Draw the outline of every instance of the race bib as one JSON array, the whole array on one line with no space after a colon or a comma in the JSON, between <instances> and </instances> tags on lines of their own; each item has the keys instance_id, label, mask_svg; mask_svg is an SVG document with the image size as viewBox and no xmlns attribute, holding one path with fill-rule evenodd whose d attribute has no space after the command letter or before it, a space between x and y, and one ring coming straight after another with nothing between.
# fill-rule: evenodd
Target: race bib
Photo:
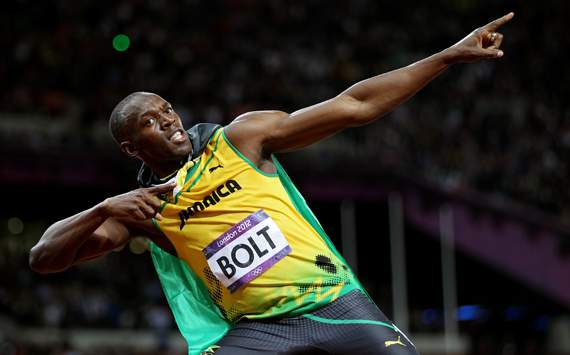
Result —
<instances>
[{"instance_id":1,"label":"race bib","mask_svg":"<svg viewBox=\"0 0 570 355\"><path fill-rule=\"evenodd\" d=\"M284 236L276 224L263 210L259 210L244 219L225 232L206 247L203 251L212 272L230 292L234 292L241 287L258 277L291 252L291 248Z\"/></svg>"}]
</instances>

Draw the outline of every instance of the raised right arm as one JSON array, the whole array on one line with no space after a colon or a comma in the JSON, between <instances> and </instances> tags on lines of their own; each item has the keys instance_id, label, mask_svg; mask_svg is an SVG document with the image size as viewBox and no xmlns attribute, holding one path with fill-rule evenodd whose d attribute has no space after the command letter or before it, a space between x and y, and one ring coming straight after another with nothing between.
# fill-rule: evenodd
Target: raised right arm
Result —
<instances>
[{"instance_id":1,"label":"raised right arm","mask_svg":"<svg viewBox=\"0 0 570 355\"><path fill-rule=\"evenodd\" d=\"M145 222L150 224L150 218L154 217L161 204L156 195L170 191L175 185L170 183L154 187L138 189L124 194L109 198L97 205L89 209L55 223L48 228L35 246L31 249L29 262L32 269L39 273L51 273L63 271L77 263L101 256L127 243L130 239L133 230L132 226L136 226L139 231L144 229Z\"/></svg>"}]
</instances>

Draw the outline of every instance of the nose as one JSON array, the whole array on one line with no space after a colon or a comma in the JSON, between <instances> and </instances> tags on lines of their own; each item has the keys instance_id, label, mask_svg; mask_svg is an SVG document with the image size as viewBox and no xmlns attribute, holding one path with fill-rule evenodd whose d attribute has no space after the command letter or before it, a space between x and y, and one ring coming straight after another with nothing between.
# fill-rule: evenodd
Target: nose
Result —
<instances>
[{"instance_id":1,"label":"nose","mask_svg":"<svg viewBox=\"0 0 570 355\"><path fill-rule=\"evenodd\" d=\"M175 118L170 115L162 115L161 118L161 126L163 129L166 128L170 127L174 122L175 120Z\"/></svg>"}]
</instances>

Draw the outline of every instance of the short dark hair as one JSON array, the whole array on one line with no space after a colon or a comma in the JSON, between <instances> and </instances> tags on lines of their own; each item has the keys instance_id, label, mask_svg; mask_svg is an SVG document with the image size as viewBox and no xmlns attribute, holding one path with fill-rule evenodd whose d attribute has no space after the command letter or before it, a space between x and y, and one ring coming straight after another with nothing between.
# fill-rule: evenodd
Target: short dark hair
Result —
<instances>
[{"instance_id":1,"label":"short dark hair","mask_svg":"<svg viewBox=\"0 0 570 355\"><path fill-rule=\"evenodd\" d=\"M143 92L135 92L130 94L118 103L113 110L110 116L109 121L109 129L112 136L115 141L119 144L127 139L127 136L125 128L125 124L128 120L136 111L131 110L135 104L136 106L135 99L149 93Z\"/></svg>"}]
</instances>

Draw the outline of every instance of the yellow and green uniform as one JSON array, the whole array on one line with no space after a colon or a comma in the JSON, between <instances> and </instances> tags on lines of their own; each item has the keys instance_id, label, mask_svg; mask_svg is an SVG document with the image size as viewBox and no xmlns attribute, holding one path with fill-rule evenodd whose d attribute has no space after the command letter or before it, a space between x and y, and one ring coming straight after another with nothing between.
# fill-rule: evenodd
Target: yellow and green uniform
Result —
<instances>
[{"instance_id":1,"label":"yellow and green uniform","mask_svg":"<svg viewBox=\"0 0 570 355\"><path fill-rule=\"evenodd\" d=\"M259 170L230 143L222 129L218 129L213 135L202 154L179 169L175 178L177 185L171 198L163 204L161 211L162 220L154 222L173 244L179 257L187 263L196 275L207 287L211 298L230 322L235 322L242 318L252 319L301 314L326 304L357 287L353 276L342 259L329 245L320 226L302 199L292 191L293 187L283 170L276 161L278 173L270 174ZM225 255L216 261L207 260L208 248L221 249L216 243L222 243L232 236L238 238L241 231L259 219L269 226L248 238L244 237L227 244ZM261 254L265 258L272 256L265 268L259 267L236 284L230 286L231 280L223 284L228 275L239 273L239 265L246 269L253 266ZM278 243L271 234L272 229L286 239Z\"/></svg>"},{"instance_id":2,"label":"yellow and green uniform","mask_svg":"<svg viewBox=\"0 0 570 355\"><path fill-rule=\"evenodd\" d=\"M305 314L331 302L352 290L362 288L277 160L272 157L278 172L271 174L261 171L231 144L221 129L208 124L199 124L187 131L195 150L187 163L181 167L173 178L177 184L173 194L166 197L161 209L162 220L152 221L172 243L177 251L178 259L151 244L151 255L166 297L181 333L187 340L190 354L196 354L221 339L235 322L243 318L254 319ZM139 182L143 187L162 182L144 165L139 174ZM245 275L237 275L241 270L247 270Z\"/></svg>"}]
</instances>

